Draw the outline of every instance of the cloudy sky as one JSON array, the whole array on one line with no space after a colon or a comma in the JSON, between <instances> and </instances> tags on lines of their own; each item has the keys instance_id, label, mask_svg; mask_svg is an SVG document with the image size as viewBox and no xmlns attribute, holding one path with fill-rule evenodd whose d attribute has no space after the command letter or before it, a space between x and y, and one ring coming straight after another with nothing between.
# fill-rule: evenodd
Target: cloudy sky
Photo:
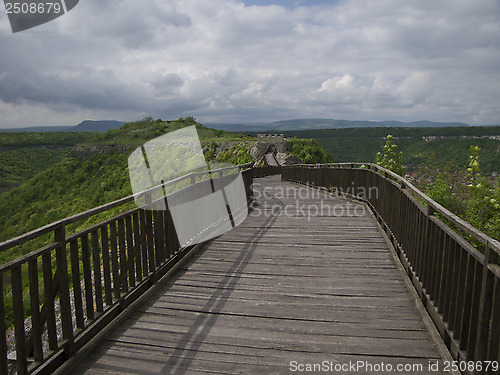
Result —
<instances>
[{"instance_id":1,"label":"cloudy sky","mask_svg":"<svg viewBox=\"0 0 500 375\"><path fill-rule=\"evenodd\" d=\"M136 120L150 115L156 118L171 119L192 115L202 122L255 122L317 117L357 120L402 120L460 121L472 124L500 124L500 2L495 0L190 0L82 0L69 14L36 28L12 34L4 8L0 13L0 128L51 125L74 125L85 119Z\"/></svg>"}]
</instances>

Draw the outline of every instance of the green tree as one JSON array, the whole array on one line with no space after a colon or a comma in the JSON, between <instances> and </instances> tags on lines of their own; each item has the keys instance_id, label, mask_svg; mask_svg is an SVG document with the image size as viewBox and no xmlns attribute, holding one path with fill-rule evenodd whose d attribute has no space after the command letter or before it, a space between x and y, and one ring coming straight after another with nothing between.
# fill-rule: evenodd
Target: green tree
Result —
<instances>
[{"instance_id":1,"label":"green tree","mask_svg":"<svg viewBox=\"0 0 500 375\"><path fill-rule=\"evenodd\" d=\"M470 147L471 154L469 157L469 165L467 169L468 175L468 190L467 211L465 216L465 220L491 236L498 239L500 236L500 189L497 185L496 189L488 179L483 176L481 172L480 157L481 149L478 145Z\"/></svg>"},{"instance_id":2,"label":"green tree","mask_svg":"<svg viewBox=\"0 0 500 375\"><path fill-rule=\"evenodd\" d=\"M287 151L292 154L297 156L302 159L306 163L330 163L335 161L334 156L324 151L321 146L319 146L316 140L312 139L305 139L294 137L287 143Z\"/></svg>"},{"instance_id":3,"label":"green tree","mask_svg":"<svg viewBox=\"0 0 500 375\"><path fill-rule=\"evenodd\" d=\"M463 184L465 173L461 170L450 164L447 168L442 171L436 170L432 175L433 181L425 190L427 195L442 206L462 217L464 216L467 210L468 190L464 183Z\"/></svg>"},{"instance_id":4,"label":"green tree","mask_svg":"<svg viewBox=\"0 0 500 375\"><path fill-rule=\"evenodd\" d=\"M403 153L397 151L398 146L394 143L393 136L389 134L386 137L386 143L382 148L382 152L377 152L376 157L375 163L394 172L401 176L405 176L406 170L403 164Z\"/></svg>"},{"instance_id":5,"label":"green tree","mask_svg":"<svg viewBox=\"0 0 500 375\"><path fill-rule=\"evenodd\" d=\"M467 169L458 168L455 166L440 171L436 169L426 175L426 179L433 180L431 184L422 186L425 192L434 200L492 238L500 239L500 186L495 187L481 172L481 164L480 157L482 149L477 146L470 146L470 150L469 163Z\"/></svg>"}]
</instances>

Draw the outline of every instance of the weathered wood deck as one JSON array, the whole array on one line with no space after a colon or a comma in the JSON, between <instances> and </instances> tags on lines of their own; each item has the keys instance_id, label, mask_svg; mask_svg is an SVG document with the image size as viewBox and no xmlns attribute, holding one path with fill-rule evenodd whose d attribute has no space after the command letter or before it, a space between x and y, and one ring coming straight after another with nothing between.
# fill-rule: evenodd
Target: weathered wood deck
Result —
<instances>
[{"instance_id":1,"label":"weathered wood deck","mask_svg":"<svg viewBox=\"0 0 500 375\"><path fill-rule=\"evenodd\" d=\"M98 348L75 369L75 374L142 374L197 373L231 374L236 373L303 373L298 365L333 364L330 373L372 373L369 367L345 370L346 366L362 362L374 370L390 365L394 374L444 374L442 363L438 372L429 370L429 363L442 362L440 344L434 340L414 302L375 219L361 204L330 197L322 193L281 181L276 176L260 180L257 208L242 225L218 238L198 254L172 279L157 288L152 298L106 338ZM419 366L407 371L396 371L396 365ZM336 365L344 365L344 371L333 371ZM363 216L349 217L366 211ZM268 192L265 197L262 191L265 187ZM296 194L286 188L294 187Z\"/></svg>"}]
</instances>

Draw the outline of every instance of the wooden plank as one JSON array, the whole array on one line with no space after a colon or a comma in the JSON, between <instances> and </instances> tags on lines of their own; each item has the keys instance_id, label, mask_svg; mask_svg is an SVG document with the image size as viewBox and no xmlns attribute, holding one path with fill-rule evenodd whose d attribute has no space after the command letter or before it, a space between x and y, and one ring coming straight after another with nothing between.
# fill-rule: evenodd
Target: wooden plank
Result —
<instances>
[{"instance_id":1,"label":"wooden plank","mask_svg":"<svg viewBox=\"0 0 500 375\"><path fill-rule=\"evenodd\" d=\"M27 374L27 354L26 339L24 325L23 291L22 282L22 271L20 265L11 270L12 297L14 320L15 339L16 357L16 364L17 374L22 375Z\"/></svg>"},{"instance_id":2,"label":"wooden plank","mask_svg":"<svg viewBox=\"0 0 500 375\"><path fill-rule=\"evenodd\" d=\"M133 236L134 240L133 253L135 261L135 272L136 270L135 278L139 284L143 279L142 261L141 252L142 241L141 237L140 228L139 213L137 212L132 215L133 223Z\"/></svg>"},{"instance_id":3,"label":"wooden plank","mask_svg":"<svg viewBox=\"0 0 500 375\"><path fill-rule=\"evenodd\" d=\"M0 373L8 374L7 343L6 331L5 316L5 301L4 284L3 280L4 274L0 272L0 334Z\"/></svg>"},{"instance_id":4,"label":"wooden plank","mask_svg":"<svg viewBox=\"0 0 500 375\"><path fill-rule=\"evenodd\" d=\"M157 222L155 222L155 228L157 231L154 236L159 239L159 256L160 264L162 264L166 261L167 257L167 246L165 234L165 223L164 219L165 215L164 211L158 211L156 218Z\"/></svg>"},{"instance_id":5,"label":"wooden plank","mask_svg":"<svg viewBox=\"0 0 500 375\"><path fill-rule=\"evenodd\" d=\"M70 249L71 265L72 281L73 297L75 309L75 314L76 324L77 328L82 329L84 328L84 317L82 295L81 285L80 264L78 241L79 240L75 239L70 241Z\"/></svg>"},{"instance_id":6,"label":"wooden plank","mask_svg":"<svg viewBox=\"0 0 500 375\"><path fill-rule=\"evenodd\" d=\"M96 310L97 312L102 313L104 310L103 301L102 280L101 263L101 259L100 255L101 251L99 244L99 235L97 230L90 232L91 235L92 253L94 284L94 294Z\"/></svg>"},{"instance_id":7,"label":"wooden plank","mask_svg":"<svg viewBox=\"0 0 500 375\"><path fill-rule=\"evenodd\" d=\"M163 225L162 220L163 214L158 211L153 211L153 231L154 241L155 257L155 261L156 267L160 267L162 263L163 255L163 234L162 230Z\"/></svg>"},{"instance_id":8,"label":"wooden plank","mask_svg":"<svg viewBox=\"0 0 500 375\"><path fill-rule=\"evenodd\" d=\"M94 319L94 310L93 291L92 280L91 259L91 255L90 251L89 246L88 234L81 237L82 255L82 261L84 281L86 310L87 319L92 320Z\"/></svg>"},{"instance_id":9,"label":"wooden plank","mask_svg":"<svg viewBox=\"0 0 500 375\"><path fill-rule=\"evenodd\" d=\"M477 324L479 316L479 311L478 307L480 303L480 298L482 286L483 267L485 266L476 261L476 265L475 270L473 277L472 290L473 288L472 297L472 308L470 318L469 337L467 345L467 360L475 360L475 356L476 340L478 332L477 329Z\"/></svg>"},{"instance_id":10,"label":"wooden plank","mask_svg":"<svg viewBox=\"0 0 500 375\"><path fill-rule=\"evenodd\" d=\"M494 361L498 361L500 358L500 319L492 319L490 330L490 336L488 344L488 349L487 360ZM500 316L500 279L496 278L494 284L493 296L492 307L492 316L496 317Z\"/></svg>"},{"instance_id":11,"label":"wooden plank","mask_svg":"<svg viewBox=\"0 0 500 375\"><path fill-rule=\"evenodd\" d=\"M316 280L311 280L308 285L302 285L300 291L293 285L288 284L283 278L277 286L275 279L261 279L250 278L244 281L241 277L237 284L237 290L232 292L235 293L251 291L255 293L268 293L272 292L281 294L300 295L337 296L381 297L390 298L407 296L405 292L398 287L400 283L394 283L366 285L366 283L359 283L355 285L347 281L342 285L335 284L326 286L320 290L316 287ZM195 276L186 274L191 280L181 279L179 280L169 288L170 293L174 293L178 291L189 293L194 291L201 294L207 293L211 293L215 290L221 290L230 289L232 285L221 285L220 278L202 280L193 280ZM393 290L392 286L397 286L396 290Z\"/></svg>"},{"instance_id":12,"label":"wooden plank","mask_svg":"<svg viewBox=\"0 0 500 375\"><path fill-rule=\"evenodd\" d=\"M135 264L135 257L133 233L132 224L132 216L130 215L125 218L126 242L128 243L126 244L127 252L126 250L127 258L127 264L129 284L132 289L136 285Z\"/></svg>"},{"instance_id":13,"label":"wooden plank","mask_svg":"<svg viewBox=\"0 0 500 375\"><path fill-rule=\"evenodd\" d=\"M486 360L488 353L488 347L490 340L491 328L490 323L495 317L492 313L494 296L492 295L496 278L487 265L496 263L496 254L487 246L485 250L485 262L483 266L483 273L481 281L481 290L478 311L477 335L474 360L483 362ZM494 340L498 340L497 336Z\"/></svg>"},{"instance_id":14,"label":"wooden plank","mask_svg":"<svg viewBox=\"0 0 500 375\"><path fill-rule=\"evenodd\" d=\"M165 260L168 260L170 257L170 247L169 243L170 239L169 230L170 232L169 224L170 226L169 219L169 211L165 210L161 212L163 225L162 234L163 249L164 253ZM166 202L166 206L167 204L169 202Z\"/></svg>"},{"instance_id":15,"label":"wooden plank","mask_svg":"<svg viewBox=\"0 0 500 375\"><path fill-rule=\"evenodd\" d=\"M115 299L120 299L121 295L120 284L120 275L118 259L118 246L116 226L116 222L114 221L109 224L110 228L110 241L111 249L110 253L111 257L111 264L113 287L113 291Z\"/></svg>"},{"instance_id":16,"label":"wooden plank","mask_svg":"<svg viewBox=\"0 0 500 375\"><path fill-rule=\"evenodd\" d=\"M444 320L449 322L449 308L451 303L450 299L452 276L451 264L452 260L451 256L453 241L451 237L445 234L443 249L443 263L440 278L440 284L439 288L440 292L438 301L436 301L438 306L439 306L438 310L442 315Z\"/></svg>"},{"instance_id":17,"label":"wooden plank","mask_svg":"<svg viewBox=\"0 0 500 375\"><path fill-rule=\"evenodd\" d=\"M287 319L282 317L278 320L265 317L246 315L229 315L220 316L216 323L235 329L239 328L280 332L288 331L298 335L316 335L381 338L401 338L419 340L428 340L428 333L423 323L405 326L388 328L380 324L362 324L347 322L340 322L332 325L330 321L323 321L311 319L300 320L296 319ZM176 310L171 308L159 313L144 314L144 310L138 310L121 330L116 330L109 339L120 339L122 332L131 327L138 327L137 324L162 325L164 330L177 332L184 327L191 327L195 321L205 321L209 315L200 312Z\"/></svg>"},{"instance_id":18,"label":"wooden plank","mask_svg":"<svg viewBox=\"0 0 500 375\"><path fill-rule=\"evenodd\" d=\"M452 241L451 248L451 279L451 283L450 292L448 295L449 299L448 301L449 307L448 309L449 313L448 322L450 330L456 332L456 316L458 312L461 305L457 305L458 303L460 291L460 265L461 259L458 244L454 241Z\"/></svg>"},{"instance_id":19,"label":"wooden plank","mask_svg":"<svg viewBox=\"0 0 500 375\"><path fill-rule=\"evenodd\" d=\"M146 209L145 214L145 230L147 241L147 255L149 272L155 272L156 268L155 261L155 250L154 246L153 227L153 217L152 211Z\"/></svg>"},{"instance_id":20,"label":"wooden plank","mask_svg":"<svg viewBox=\"0 0 500 375\"><path fill-rule=\"evenodd\" d=\"M42 327L40 309L39 280L38 282L38 266L37 259L33 259L28 262L29 282L30 295L31 317L32 323L31 340L33 347L33 356L36 361L43 361L42 338Z\"/></svg>"},{"instance_id":21,"label":"wooden plank","mask_svg":"<svg viewBox=\"0 0 500 375\"><path fill-rule=\"evenodd\" d=\"M182 303L182 299L189 299L191 303L199 302L203 303L214 298L237 302L265 301L269 304L294 304L312 306L326 306L330 307L339 305L344 307L353 308L359 307L364 308L378 308L390 311L396 309L401 312L406 308L413 312L413 306L412 301L407 298L407 295L374 295L370 296L364 295L348 295L324 293L314 293L299 291L286 293L282 293L271 290L264 290L260 289L242 291L231 286L226 288L208 289L203 290L200 288L188 290L187 287L177 291L170 290L168 296L164 296L157 301L165 302L171 300L177 301ZM392 301L389 306L388 301Z\"/></svg>"},{"instance_id":22,"label":"wooden plank","mask_svg":"<svg viewBox=\"0 0 500 375\"><path fill-rule=\"evenodd\" d=\"M128 272L127 255L126 244L125 221L122 217L122 219L118 220L118 245L119 245L118 249L119 265L120 275L119 279L120 291L127 293L129 289L128 276Z\"/></svg>"},{"instance_id":23,"label":"wooden plank","mask_svg":"<svg viewBox=\"0 0 500 375\"><path fill-rule=\"evenodd\" d=\"M56 249L56 260L57 270L56 274L58 287L59 301L60 315L61 319L62 337L66 342L66 348L67 353L73 353L74 349L73 317L72 316L69 285L68 264L68 256L67 247L65 226L62 225L54 230L54 239L59 244Z\"/></svg>"},{"instance_id":24,"label":"wooden plank","mask_svg":"<svg viewBox=\"0 0 500 375\"><path fill-rule=\"evenodd\" d=\"M147 232L147 228L146 215L144 210L139 210L140 224L140 240L141 248L142 264L142 268L143 276L147 278L149 266L148 257L148 247Z\"/></svg>"},{"instance_id":25,"label":"wooden plank","mask_svg":"<svg viewBox=\"0 0 500 375\"><path fill-rule=\"evenodd\" d=\"M144 324L138 324L134 327L129 329L121 335L118 341L142 343L154 346L170 347L186 349L191 346L204 346L208 348L215 344L222 345L249 346L253 348L266 347L279 347L283 350L299 352L313 352L333 353L356 356L367 355L373 356L439 359L439 355L433 346L426 340L416 340L405 338L358 337L322 334L297 334L292 331L275 331L260 329L248 329L241 327L234 329L226 324L214 325L214 318L210 316L204 321L200 322L196 330L191 326L181 328L176 331L165 329L162 325Z\"/></svg>"},{"instance_id":26,"label":"wooden plank","mask_svg":"<svg viewBox=\"0 0 500 375\"><path fill-rule=\"evenodd\" d=\"M56 288L54 286L52 275L52 259L50 253L44 253L42 256L43 278L44 280L44 304L43 308L46 313L46 318L48 337L49 349L56 350L58 346L54 305L55 293Z\"/></svg>"},{"instance_id":27,"label":"wooden plank","mask_svg":"<svg viewBox=\"0 0 500 375\"><path fill-rule=\"evenodd\" d=\"M112 287L111 276L110 249L109 239L108 232L108 226L101 227L102 258L102 267L103 269L104 283L105 301L106 305L111 306L113 303Z\"/></svg>"},{"instance_id":28,"label":"wooden plank","mask_svg":"<svg viewBox=\"0 0 500 375\"><path fill-rule=\"evenodd\" d=\"M423 370L415 373L432 374L443 374L441 362L441 371L429 372L428 367L429 361L417 358L353 356L345 354L330 353L326 354L308 352L304 353L297 352L292 356L284 350L277 348L268 348L264 351L252 348L217 345L211 350L205 346L187 349L182 353L162 347L153 347L147 350L139 345L129 342L112 344L107 342L95 356L98 368L108 371L117 371L143 373L166 373L190 371L194 370L211 372L228 373L274 373L278 374L290 372L290 363L293 359L298 363L320 363L325 360L333 364L344 364L357 361L380 365L381 361L394 367L398 364L422 364ZM360 368L355 374L374 373ZM407 374L412 372L394 372L396 374ZM168 362L161 360L168 355ZM131 368L127 368L124 363L130 364Z\"/></svg>"}]
</instances>

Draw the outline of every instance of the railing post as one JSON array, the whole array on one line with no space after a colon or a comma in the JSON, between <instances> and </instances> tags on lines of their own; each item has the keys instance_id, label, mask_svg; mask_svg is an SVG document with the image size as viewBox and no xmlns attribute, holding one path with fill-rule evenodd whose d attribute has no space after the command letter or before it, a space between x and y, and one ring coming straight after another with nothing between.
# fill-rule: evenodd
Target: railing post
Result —
<instances>
[{"instance_id":1,"label":"railing post","mask_svg":"<svg viewBox=\"0 0 500 375\"><path fill-rule=\"evenodd\" d=\"M22 273L21 266L19 265L12 269L11 273L12 295L14 321L16 356L16 360L17 374L22 375L27 374L27 353L25 332L24 325L23 293L22 282Z\"/></svg>"},{"instance_id":2,"label":"railing post","mask_svg":"<svg viewBox=\"0 0 500 375\"><path fill-rule=\"evenodd\" d=\"M476 340L474 360L482 362L486 360L490 330L490 322L492 310L493 289L495 276L488 270L488 264L495 262L495 253L491 250L489 241L487 242L484 257L480 297Z\"/></svg>"},{"instance_id":3,"label":"railing post","mask_svg":"<svg viewBox=\"0 0 500 375\"><path fill-rule=\"evenodd\" d=\"M58 276L61 316L62 322L63 339L67 340L67 345L65 349L66 354L69 356L74 352L74 338L72 324L72 317L70 301L68 269L65 227L63 223L54 230L55 240L58 244L56 251L57 272Z\"/></svg>"},{"instance_id":4,"label":"railing post","mask_svg":"<svg viewBox=\"0 0 500 375\"><path fill-rule=\"evenodd\" d=\"M40 308L38 270L37 260L36 258L28 261L29 283L32 325L31 340L33 349L32 350L35 361L43 362L42 335L42 329L43 325L41 322L41 315L39 309Z\"/></svg>"},{"instance_id":5,"label":"railing post","mask_svg":"<svg viewBox=\"0 0 500 375\"><path fill-rule=\"evenodd\" d=\"M4 297L3 274L4 273L0 273L0 333L0 373L8 374L7 346L6 337L5 312Z\"/></svg>"}]
</instances>

